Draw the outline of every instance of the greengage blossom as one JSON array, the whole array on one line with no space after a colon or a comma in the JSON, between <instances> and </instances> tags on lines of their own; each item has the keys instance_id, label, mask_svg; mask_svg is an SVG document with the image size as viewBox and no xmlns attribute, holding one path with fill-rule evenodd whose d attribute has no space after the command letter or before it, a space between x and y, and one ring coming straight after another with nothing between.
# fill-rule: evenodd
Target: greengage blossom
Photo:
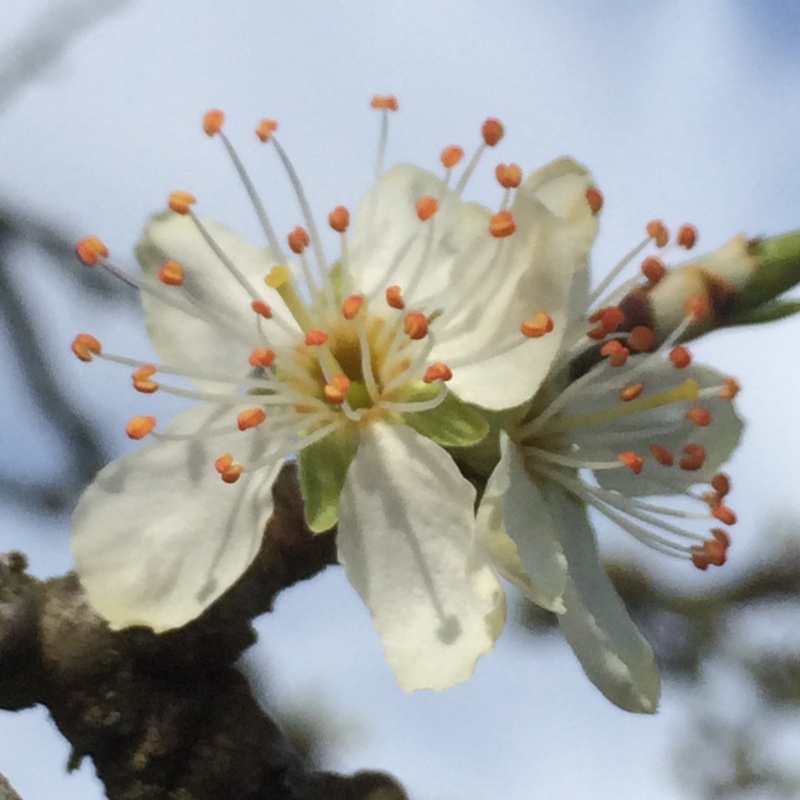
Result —
<instances>
[{"instance_id":1,"label":"greengage blossom","mask_svg":"<svg viewBox=\"0 0 800 800\"><path fill-rule=\"evenodd\" d=\"M489 478L478 516L480 540L499 572L519 587L529 599L554 613L589 678L619 707L640 713L656 710L661 685L652 650L636 628L602 567L587 509L592 508L645 544L693 563L698 569L724 564L730 539L724 528L737 519L726 501L731 482L719 469L739 441L742 425L731 403L738 383L710 368L693 364L689 350L678 341L707 315L720 315L751 275L755 262L744 237L738 237L716 252L670 271L658 255L644 258L641 275L600 300L619 272L651 242L663 249L670 237L662 222L652 222L646 239L630 253L592 293L587 280L576 280L570 300L569 320L542 384L531 401L509 415L500 438L500 460ZM602 198L585 169L566 159L553 166L545 201L556 215L569 219L589 250ZM697 230L685 225L676 234L676 245L693 247Z\"/></svg>"},{"instance_id":2,"label":"greengage blossom","mask_svg":"<svg viewBox=\"0 0 800 800\"><path fill-rule=\"evenodd\" d=\"M83 495L74 514L73 553L90 601L115 629L141 624L162 632L193 620L238 579L256 555L273 506L270 489L285 459L297 453L308 524L316 532L338 525L338 554L350 580L368 607L400 685L408 689L445 688L469 677L479 656L491 649L504 619L504 594L475 536L474 491L443 447L475 445L488 431L484 417L466 402L497 411L527 402L544 376L534 365L552 363L559 341L544 334L566 322L565 308L578 261L572 227L545 202L549 179L520 190L520 167L501 164L495 173L504 193L498 212L462 200L462 192L482 153L502 138L502 124L490 119L482 127L483 142L457 181L452 176L464 152L454 145L442 151L443 178L408 164L382 171L387 114L397 106L392 98L377 98L383 121L376 179L354 218L340 205L327 220L339 243L337 258L329 259L295 168L276 137L274 121L262 121L255 133L277 153L300 208L302 223L282 243L216 111L205 116L204 131L222 141L254 205L267 246L253 245L223 226L194 215L195 198L183 191L171 194L168 211L151 219L136 252L145 277L136 279L114 266L102 241L90 236L78 245L78 256L88 265L101 265L141 290L151 341L163 364L109 354L93 335L79 334L72 349L83 361L98 357L132 367L132 386L141 393L168 392L198 402L162 429L153 415L136 416L127 426L129 437L150 440L105 468Z\"/></svg>"}]
</instances>

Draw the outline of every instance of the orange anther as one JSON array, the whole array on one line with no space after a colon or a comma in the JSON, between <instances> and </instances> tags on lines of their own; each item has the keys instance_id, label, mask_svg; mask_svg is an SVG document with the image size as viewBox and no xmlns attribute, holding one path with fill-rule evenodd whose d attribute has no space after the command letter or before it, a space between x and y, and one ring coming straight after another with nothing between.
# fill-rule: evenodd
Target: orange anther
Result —
<instances>
[{"instance_id":1,"label":"orange anther","mask_svg":"<svg viewBox=\"0 0 800 800\"><path fill-rule=\"evenodd\" d=\"M276 358L275 352L269 348L259 348L252 351L248 360L250 365L254 367L259 367L268 368L273 364Z\"/></svg>"},{"instance_id":2,"label":"orange anther","mask_svg":"<svg viewBox=\"0 0 800 800\"><path fill-rule=\"evenodd\" d=\"M371 106L373 109L387 111L397 111L399 106L397 99L394 95L374 95L371 100Z\"/></svg>"},{"instance_id":3,"label":"orange anther","mask_svg":"<svg viewBox=\"0 0 800 800\"><path fill-rule=\"evenodd\" d=\"M498 182L503 188L508 189L518 188L522 180L522 170L520 166L512 163L513 164L498 164L495 170L495 175Z\"/></svg>"},{"instance_id":4,"label":"orange anther","mask_svg":"<svg viewBox=\"0 0 800 800\"><path fill-rule=\"evenodd\" d=\"M464 150L460 146L452 145L444 148L442 151L440 158L441 162L446 169L450 169L456 166L462 159L464 155Z\"/></svg>"},{"instance_id":5,"label":"orange anther","mask_svg":"<svg viewBox=\"0 0 800 800\"><path fill-rule=\"evenodd\" d=\"M707 409L699 407L693 407L686 412L685 418L691 421L696 425L700 427L706 427L711 423L712 419L711 412Z\"/></svg>"},{"instance_id":6,"label":"orange anther","mask_svg":"<svg viewBox=\"0 0 800 800\"><path fill-rule=\"evenodd\" d=\"M421 221L427 221L438 211L438 201L433 196L427 195L418 199L415 204L416 212Z\"/></svg>"},{"instance_id":7,"label":"orange anther","mask_svg":"<svg viewBox=\"0 0 800 800\"><path fill-rule=\"evenodd\" d=\"M498 144L504 135L504 126L497 118L487 118L482 125L481 129L481 133L483 140L487 146L493 147Z\"/></svg>"},{"instance_id":8,"label":"orange anther","mask_svg":"<svg viewBox=\"0 0 800 800\"><path fill-rule=\"evenodd\" d=\"M711 531L713 539L705 541L702 546L695 546L691 548L692 560L694 566L701 570L706 570L710 566L720 566L724 565L727 559L727 554L730 544L730 538L724 530L716 528Z\"/></svg>"},{"instance_id":9,"label":"orange anther","mask_svg":"<svg viewBox=\"0 0 800 800\"><path fill-rule=\"evenodd\" d=\"M420 312L409 312L404 319L404 332L413 340L418 340L424 338L428 332L428 321L426 316Z\"/></svg>"},{"instance_id":10,"label":"orange anther","mask_svg":"<svg viewBox=\"0 0 800 800\"><path fill-rule=\"evenodd\" d=\"M603 207L604 201L604 197L600 190L593 186L586 189L586 199L591 211L593 215L597 215Z\"/></svg>"},{"instance_id":11,"label":"orange anther","mask_svg":"<svg viewBox=\"0 0 800 800\"><path fill-rule=\"evenodd\" d=\"M539 338L551 332L554 327L554 323L551 317L546 313L542 311L536 311L529 320L524 321L521 325L520 329L523 335L529 338Z\"/></svg>"},{"instance_id":12,"label":"orange anther","mask_svg":"<svg viewBox=\"0 0 800 800\"><path fill-rule=\"evenodd\" d=\"M277 121L270 119L262 119L258 124L255 130L256 136L263 142L267 142L270 138L273 132L278 129L278 125Z\"/></svg>"},{"instance_id":13,"label":"orange anther","mask_svg":"<svg viewBox=\"0 0 800 800\"><path fill-rule=\"evenodd\" d=\"M690 443L683 447L684 456L679 462L680 468L686 471L695 471L700 469L706 461L706 451L704 447L695 443Z\"/></svg>"},{"instance_id":14,"label":"orange anther","mask_svg":"<svg viewBox=\"0 0 800 800\"><path fill-rule=\"evenodd\" d=\"M631 331L627 343L630 349L642 352L650 350L653 346L654 338L653 330L645 326L635 326Z\"/></svg>"},{"instance_id":15,"label":"orange anther","mask_svg":"<svg viewBox=\"0 0 800 800\"><path fill-rule=\"evenodd\" d=\"M334 404L341 404L345 401L347 392L352 384L350 380L346 375L340 374L332 377L332 383L324 386L323 390L323 394L327 402Z\"/></svg>"},{"instance_id":16,"label":"orange anther","mask_svg":"<svg viewBox=\"0 0 800 800\"><path fill-rule=\"evenodd\" d=\"M329 213L328 221L331 228L338 233L343 233L348 229L350 221L350 213L345 206L338 206Z\"/></svg>"},{"instance_id":17,"label":"orange anther","mask_svg":"<svg viewBox=\"0 0 800 800\"><path fill-rule=\"evenodd\" d=\"M233 462L233 456L229 453L221 456L215 460L215 468L221 476L223 481L227 483L235 483L239 478L243 471L243 465Z\"/></svg>"},{"instance_id":18,"label":"orange anther","mask_svg":"<svg viewBox=\"0 0 800 800\"><path fill-rule=\"evenodd\" d=\"M736 514L728 506L720 505L712 509L712 516L724 524L729 525L735 524L737 519Z\"/></svg>"},{"instance_id":19,"label":"orange anther","mask_svg":"<svg viewBox=\"0 0 800 800\"><path fill-rule=\"evenodd\" d=\"M589 322L594 323L598 323L596 327L587 332L588 337L598 341L601 340L611 333L615 332L625 321L625 316L621 309L615 306L600 308L589 317Z\"/></svg>"},{"instance_id":20,"label":"orange anther","mask_svg":"<svg viewBox=\"0 0 800 800\"><path fill-rule=\"evenodd\" d=\"M156 372L156 367L152 365L147 365L138 369L132 373L132 384L135 390L147 394L151 394L158 390L159 384L151 379Z\"/></svg>"},{"instance_id":21,"label":"orange anther","mask_svg":"<svg viewBox=\"0 0 800 800\"><path fill-rule=\"evenodd\" d=\"M209 111L204 115L203 122L203 128L205 133L209 136L213 136L221 131L226 116L221 110L215 109Z\"/></svg>"},{"instance_id":22,"label":"orange anther","mask_svg":"<svg viewBox=\"0 0 800 800\"><path fill-rule=\"evenodd\" d=\"M654 459L660 464L664 466L672 466L674 462L674 458L672 452L667 448L661 445L655 444L650 445L649 450Z\"/></svg>"},{"instance_id":23,"label":"orange anther","mask_svg":"<svg viewBox=\"0 0 800 800\"><path fill-rule=\"evenodd\" d=\"M707 299L698 295L695 295L688 298L684 305L684 310L687 317L690 317L693 322L697 323L709 315L710 311L709 303Z\"/></svg>"},{"instance_id":24,"label":"orange anther","mask_svg":"<svg viewBox=\"0 0 800 800\"><path fill-rule=\"evenodd\" d=\"M600 350L600 355L608 360L609 364L613 367L619 367L625 364L630 354L629 350L617 340L611 340L603 345Z\"/></svg>"},{"instance_id":25,"label":"orange anther","mask_svg":"<svg viewBox=\"0 0 800 800\"><path fill-rule=\"evenodd\" d=\"M646 229L648 236L653 239L657 247L661 248L665 247L669 239L669 231L661 220L652 220L647 224Z\"/></svg>"},{"instance_id":26,"label":"orange anther","mask_svg":"<svg viewBox=\"0 0 800 800\"><path fill-rule=\"evenodd\" d=\"M307 331L305 338L305 344L309 346L320 346L325 344L328 339L328 335L322 330L315 329Z\"/></svg>"},{"instance_id":27,"label":"orange anther","mask_svg":"<svg viewBox=\"0 0 800 800\"><path fill-rule=\"evenodd\" d=\"M289 247L294 254L302 254L311 241L308 233L303 227L299 226L288 234L287 239Z\"/></svg>"},{"instance_id":28,"label":"orange anther","mask_svg":"<svg viewBox=\"0 0 800 800\"><path fill-rule=\"evenodd\" d=\"M261 408L251 408L241 412L237 417L237 425L240 431L244 431L256 427L265 421L266 417L265 411Z\"/></svg>"},{"instance_id":29,"label":"orange anther","mask_svg":"<svg viewBox=\"0 0 800 800\"><path fill-rule=\"evenodd\" d=\"M724 473L716 473L711 480L711 485L719 498L723 498L730 492L730 479L728 475Z\"/></svg>"},{"instance_id":30,"label":"orange anther","mask_svg":"<svg viewBox=\"0 0 800 800\"><path fill-rule=\"evenodd\" d=\"M490 235L496 238L504 238L513 234L516 230L516 224L512 213L506 209L497 213L491 217L489 228Z\"/></svg>"},{"instance_id":31,"label":"orange anther","mask_svg":"<svg viewBox=\"0 0 800 800\"><path fill-rule=\"evenodd\" d=\"M94 266L98 264L101 259L108 257L109 252L107 247L98 237L92 236L88 236L83 238L76 244L75 251L78 258L82 263L88 266Z\"/></svg>"},{"instance_id":32,"label":"orange anther","mask_svg":"<svg viewBox=\"0 0 800 800\"><path fill-rule=\"evenodd\" d=\"M662 260L655 256L650 256L645 258L641 265L641 272L651 285L657 285L666 275L667 269Z\"/></svg>"},{"instance_id":33,"label":"orange anther","mask_svg":"<svg viewBox=\"0 0 800 800\"><path fill-rule=\"evenodd\" d=\"M629 402L640 397L644 389L644 384L640 381L639 383L631 384L622 388L619 393L620 400L624 402Z\"/></svg>"},{"instance_id":34,"label":"orange anther","mask_svg":"<svg viewBox=\"0 0 800 800\"><path fill-rule=\"evenodd\" d=\"M618 454L618 459L622 464L630 469L635 474L640 474L644 464L644 460L642 456L632 451L625 451Z\"/></svg>"},{"instance_id":35,"label":"orange anther","mask_svg":"<svg viewBox=\"0 0 800 800\"><path fill-rule=\"evenodd\" d=\"M251 302L251 309L257 314L268 319L272 317L272 309L264 300L255 300Z\"/></svg>"},{"instance_id":36,"label":"orange anther","mask_svg":"<svg viewBox=\"0 0 800 800\"><path fill-rule=\"evenodd\" d=\"M185 215L189 214L191 210L191 206L196 202L196 198L190 193L182 190L178 190L170 193L168 200L168 207L174 212L178 214Z\"/></svg>"},{"instance_id":37,"label":"orange anther","mask_svg":"<svg viewBox=\"0 0 800 800\"><path fill-rule=\"evenodd\" d=\"M140 440L152 432L156 426L157 422L156 418L152 416L138 416L131 419L126 426L126 433L128 437L134 440Z\"/></svg>"},{"instance_id":38,"label":"orange anther","mask_svg":"<svg viewBox=\"0 0 800 800\"><path fill-rule=\"evenodd\" d=\"M724 400L731 400L735 398L741 389L740 385L737 380L731 377L729 377L724 379L723 386L718 395L718 398Z\"/></svg>"},{"instance_id":39,"label":"orange anther","mask_svg":"<svg viewBox=\"0 0 800 800\"><path fill-rule=\"evenodd\" d=\"M181 265L176 260L169 260L164 263L159 272L158 277L160 281L166 285L173 286L181 286L184 282L184 271Z\"/></svg>"},{"instance_id":40,"label":"orange anther","mask_svg":"<svg viewBox=\"0 0 800 800\"><path fill-rule=\"evenodd\" d=\"M452 370L443 362L436 362L428 367L423 378L424 383L431 383L438 380L445 382L450 380L453 376Z\"/></svg>"},{"instance_id":41,"label":"orange anther","mask_svg":"<svg viewBox=\"0 0 800 800\"><path fill-rule=\"evenodd\" d=\"M675 368L682 369L688 366L692 360L690 351L685 346L676 346L669 352L669 358Z\"/></svg>"},{"instance_id":42,"label":"orange anther","mask_svg":"<svg viewBox=\"0 0 800 800\"><path fill-rule=\"evenodd\" d=\"M678 245L688 250L694 247L698 238L698 231L696 227L687 223L682 225L681 225L677 233L676 240Z\"/></svg>"},{"instance_id":43,"label":"orange anther","mask_svg":"<svg viewBox=\"0 0 800 800\"><path fill-rule=\"evenodd\" d=\"M354 294L347 298L342 305L342 314L345 319L351 320L355 318L365 301L365 297L360 294Z\"/></svg>"},{"instance_id":44,"label":"orange anther","mask_svg":"<svg viewBox=\"0 0 800 800\"><path fill-rule=\"evenodd\" d=\"M404 309L405 305L402 298L400 286L396 285L392 285L387 288L385 294L386 302L391 307L400 310Z\"/></svg>"},{"instance_id":45,"label":"orange anther","mask_svg":"<svg viewBox=\"0 0 800 800\"><path fill-rule=\"evenodd\" d=\"M88 362L92 361L93 355L100 355L102 351L101 342L90 334L82 333L76 336L72 343L71 347L72 351L81 361Z\"/></svg>"}]
</instances>

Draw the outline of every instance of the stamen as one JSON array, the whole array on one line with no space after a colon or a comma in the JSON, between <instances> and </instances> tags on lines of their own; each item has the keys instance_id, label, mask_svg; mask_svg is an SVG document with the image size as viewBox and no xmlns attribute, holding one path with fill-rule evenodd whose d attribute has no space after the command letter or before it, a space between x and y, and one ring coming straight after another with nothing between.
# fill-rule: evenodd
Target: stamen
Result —
<instances>
[{"instance_id":1,"label":"stamen","mask_svg":"<svg viewBox=\"0 0 800 800\"><path fill-rule=\"evenodd\" d=\"M256 407L240 412L237 417L237 426L241 432L256 427L261 424L266 420L266 412L261 408Z\"/></svg>"},{"instance_id":2,"label":"stamen","mask_svg":"<svg viewBox=\"0 0 800 800\"><path fill-rule=\"evenodd\" d=\"M272 309L264 300L255 300L251 302L251 307L254 312L260 316L266 319L272 318Z\"/></svg>"},{"instance_id":3,"label":"stamen","mask_svg":"<svg viewBox=\"0 0 800 800\"><path fill-rule=\"evenodd\" d=\"M654 334L651 328L642 325L634 327L631 331L627 341L628 346L632 349L641 352L651 350L654 342Z\"/></svg>"},{"instance_id":4,"label":"stamen","mask_svg":"<svg viewBox=\"0 0 800 800\"><path fill-rule=\"evenodd\" d=\"M702 467L706 459L706 451L704 447L695 443L691 443L684 446L683 451L685 455L679 462L680 469L687 471L697 471Z\"/></svg>"},{"instance_id":5,"label":"stamen","mask_svg":"<svg viewBox=\"0 0 800 800\"><path fill-rule=\"evenodd\" d=\"M278 122L272 119L262 119L258 124L255 131L256 136L264 143L268 142L272 135L278 128Z\"/></svg>"},{"instance_id":6,"label":"stamen","mask_svg":"<svg viewBox=\"0 0 800 800\"><path fill-rule=\"evenodd\" d=\"M523 322L520 327L521 332L525 337L532 338L539 338L551 332L554 327L554 323L551 317L543 311L536 311L530 319Z\"/></svg>"},{"instance_id":7,"label":"stamen","mask_svg":"<svg viewBox=\"0 0 800 800\"><path fill-rule=\"evenodd\" d=\"M422 312L410 312L404 316L403 326L405 333L413 340L419 340L425 337L428 332L428 319Z\"/></svg>"},{"instance_id":8,"label":"stamen","mask_svg":"<svg viewBox=\"0 0 800 800\"><path fill-rule=\"evenodd\" d=\"M728 506L720 505L712 509L712 516L713 516L724 524L729 525L735 524L737 519L736 514Z\"/></svg>"},{"instance_id":9,"label":"stamen","mask_svg":"<svg viewBox=\"0 0 800 800\"><path fill-rule=\"evenodd\" d=\"M502 210L491 217L490 221L489 230L490 235L495 238L504 238L513 234L516 230L516 224L512 212L508 210Z\"/></svg>"},{"instance_id":10,"label":"stamen","mask_svg":"<svg viewBox=\"0 0 800 800\"><path fill-rule=\"evenodd\" d=\"M187 191L178 190L171 193L168 199L168 207L174 212L181 215L186 215L190 213L192 205L196 203L196 197Z\"/></svg>"},{"instance_id":11,"label":"stamen","mask_svg":"<svg viewBox=\"0 0 800 800\"><path fill-rule=\"evenodd\" d=\"M454 167L463 159L464 153L463 148L454 145L443 148L440 158L442 164L448 171Z\"/></svg>"},{"instance_id":12,"label":"stamen","mask_svg":"<svg viewBox=\"0 0 800 800\"><path fill-rule=\"evenodd\" d=\"M243 471L243 465L233 462L233 457L229 452L216 459L215 464L215 468L221 476L223 481L227 483L235 483L239 478Z\"/></svg>"},{"instance_id":13,"label":"stamen","mask_svg":"<svg viewBox=\"0 0 800 800\"><path fill-rule=\"evenodd\" d=\"M184 282L184 271L181 265L176 261L172 260L168 260L162 266L158 274L159 280L164 284L170 286L182 286Z\"/></svg>"},{"instance_id":14,"label":"stamen","mask_svg":"<svg viewBox=\"0 0 800 800\"><path fill-rule=\"evenodd\" d=\"M398 111L399 105L396 96L392 95L376 95L371 98L371 107L376 110L389 111Z\"/></svg>"},{"instance_id":15,"label":"stamen","mask_svg":"<svg viewBox=\"0 0 800 800\"><path fill-rule=\"evenodd\" d=\"M648 256L642 263L641 268L641 272L648 281L651 287L656 285L664 278L667 273L667 269L662 260L655 256Z\"/></svg>"},{"instance_id":16,"label":"stamen","mask_svg":"<svg viewBox=\"0 0 800 800\"><path fill-rule=\"evenodd\" d=\"M657 247L662 248L666 246L669 240L669 231L661 220L652 220L647 224L646 229L648 236L653 239Z\"/></svg>"},{"instance_id":17,"label":"stamen","mask_svg":"<svg viewBox=\"0 0 800 800\"><path fill-rule=\"evenodd\" d=\"M631 352L616 338L605 343L600 349L600 356L608 359L609 364L613 367L620 367L625 364Z\"/></svg>"},{"instance_id":18,"label":"stamen","mask_svg":"<svg viewBox=\"0 0 800 800\"><path fill-rule=\"evenodd\" d=\"M82 239L76 244L75 249L76 255L81 262L88 266L94 266L98 264L100 260L108 257L109 253L108 249L104 243L98 237L92 236L87 236Z\"/></svg>"},{"instance_id":19,"label":"stamen","mask_svg":"<svg viewBox=\"0 0 800 800\"><path fill-rule=\"evenodd\" d=\"M321 330L317 329L312 329L307 332L305 336L305 344L308 346L322 346L328 341L328 334Z\"/></svg>"},{"instance_id":20,"label":"stamen","mask_svg":"<svg viewBox=\"0 0 800 800\"><path fill-rule=\"evenodd\" d=\"M386 303L391 307L400 310L405 309L405 304L402 298L400 286L396 285L392 285L387 288L385 292Z\"/></svg>"},{"instance_id":21,"label":"stamen","mask_svg":"<svg viewBox=\"0 0 800 800\"><path fill-rule=\"evenodd\" d=\"M504 189L513 189L518 188L522 180L522 170L520 166L512 163L513 164L498 164L495 170L495 175L498 182Z\"/></svg>"},{"instance_id":22,"label":"stamen","mask_svg":"<svg viewBox=\"0 0 800 800\"><path fill-rule=\"evenodd\" d=\"M712 418L710 411L707 409L699 407L693 407L686 412L685 418L691 421L699 427L706 427L711 424Z\"/></svg>"},{"instance_id":23,"label":"stamen","mask_svg":"<svg viewBox=\"0 0 800 800\"><path fill-rule=\"evenodd\" d=\"M625 451L618 454L618 459L622 464L630 469L633 473L637 475L641 473L644 464L644 460L642 456L632 451Z\"/></svg>"},{"instance_id":24,"label":"stamen","mask_svg":"<svg viewBox=\"0 0 800 800\"><path fill-rule=\"evenodd\" d=\"M630 402L640 397L644 389L644 384L640 382L623 387L620 391L619 394L620 399L624 402Z\"/></svg>"},{"instance_id":25,"label":"stamen","mask_svg":"<svg viewBox=\"0 0 800 800\"><path fill-rule=\"evenodd\" d=\"M730 479L728 475L724 473L716 473L711 480L711 486L717 494L720 499L725 497L730 492Z\"/></svg>"},{"instance_id":26,"label":"stamen","mask_svg":"<svg viewBox=\"0 0 800 800\"><path fill-rule=\"evenodd\" d=\"M310 241L308 232L300 226L298 226L288 234L287 239L291 251L296 254L302 254L309 245Z\"/></svg>"},{"instance_id":27,"label":"stamen","mask_svg":"<svg viewBox=\"0 0 800 800\"><path fill-rule=\"evenodd\" d=\"M259 348L253 350L248 359L250 365L255 368L259 367L268 368L275 362L276 356L275 352L268 348Z\"/></svg>"},{"instance_id":28,"label":"stamen","mask_svg":"<svg viewBox=\"0 0 800 800\"><path fill-rule=\"evenodd\" d=\"M722 400L732 400L737 396L741 388L738 382L732 377L724 378L724 384L717 397Z\"/></svg>"},{"instance_id":29,"label":"stamen","mask_svg":"<svg viewBox=\"0 0 800 800\"><path fill-rule=\"evenodd\" d=\"M601 210L604 203L604 198L600 190L592 186L586 189L586 199L592 213L595 217Z\"/></svg>"},{"instance_id":30,"label":"stamen","mask_svg":"<svg viewBox=\"0 0 800 800\"><path fill-rule=\"evenodd\" d=\"M208 111L204 116L203 121L203 128L205 133L210 137L215 135L221 131L225 118L225 113L217 109Z\"/></svg>"},{"instance_id":31,"label":"stamen","mask_svg":"<svg viewBox=\"0 0 800 800\"><path fill-rule=\"evenodd\" d=\"M364 295L358 294L354 294L347 298L342 305L342 314L345 319L350 320L355 318L364 304L365 300Z\"/></svg>"},{"instance_id":32,"label":"stamen","mask_svg":"<svg viewBox=\"0 0 800 800\"><path fill-rule=\"evenodd\" d=\"M90 334L86 333L81 333L76 336L71 345L71 350L81 361L88 362L92 361L94 355L101 355L102 351L102 347L100 341Z\"/></svg>"},{"instance_id":33,"label":"stamen","mask_svg":"<svg viewBox=\"0 0 800 800\"><path fill-rule=\"evenodd\" d=\"M136 370L132 375L132 384L135 390L141 393L147 394L151 394L158 390L159 386L157 382L151 380L152 376L157 372L156 367L152 365L146 365Z\"/></svg>"},{"instance_id":34,"label":"stamen","mask_svg":"<svg viewBox=\"0 0 800 800\"><path fill-rule=\"evenodd\" d=\"M677 346L670 351L669 358L676 369L681 369L685 368L691 364L691 353L685 346Z\"/></svg>"},{"instance_id":35,"label":"stamen","mask_svg":"<svg viewBox=\"0 0 800 800\"><path fill-rule=\"evenodd\" d=\"M446 382L452 379L453 375L452 371L444 362L436 362L428 367L423 378L424 383L431 383L438 380Z\"/></svg>"},{"instance_id":36,"label":"stamen","mask_svg":"<svg viewBox=\"0 0 800 800\"><path fill-rule=\"evenodd\" d=\"M599 341L617 330L625 321L625 315L619 307L615 306L610 306L598 310L591 315L587 320L591 323L598 323L596 327L587 332L587 336L592 339Z\"/></svg>"},{"instance_id":37,"label":"stamen","mask_svg":"<svg viewBox=\"0 0 800 800\"><path fill-rule=\"evenodd\" d=\"M713 539L704 542L702 546L696 546L691 549L691 556L693 565L704 572L709 566L723 566L727 559L727 554L730 544L730 538L724 530L716 528L711 531Z\"/></svg>"},{"instance_id":38,"label":"stamen","mask_svg":"<svg viewBox=\"0 0 800 800\"><path fill-rule=\"evenodd\" d=\"M699 322L710 314L710 309L708 300L704 297L695 295L687 299L684 305L685 315L695 323Z\"/></svg>"},{"instance_id":39,"label":"stamen","mask_svg":"<svg viewBox=\"0 0 800 800\"><path fill-rule=\"evenodd\" d=\"M654 444L649 446L649 451L657 462L662 465L669 467L674 465L674 458L672 452L667 448L661 445Z\"/></svg>"},{"instance_id":40,"label":"stamen","mask_svg":"<svg viewBox=\"0 0 800 800\"><path fill-rule=\"evenodd\" d=\"M328 215L329 226L335 231L339 233L343 233L347 231L350 221L350 213L346 207L342 206L338 206Z\"/></svg>"},{"instance_id":41,"label":"stamen","mask_svg":"<svg viewBox=\"0 0 800 800\"><path fill-rule=\"evenodd\" d=\"M424 222L429 220L438 210L438 202L435 197L428 195L418 199L415 204L416 212L420 220Z\"/></svg>"},{"instance_id":42,"label":"stamen","mask_svg":"<svg viewBox=\"0 0 800 800\"><path fill-rule=\"evenodd\" d=\"M696 227L687 223L682 225L679 229L676 237L676 241L679 246L689 250L695 246L698 238L698 231Z\"/></svg>"},{"instance_id":43,"label":"stamen","mask_svg":"<svg viewBox=\"0 0 800 800\"><path fill-rule=\"evenodd\" d=\"M128 437L134 440L140 440L152 432L156 426L157 422L156 418L152 416L138 416L131 419L126 426L126 433Z\"/></svg>"},{"instance_id":44,"label":"stamen","mask_svg":"<svg viewBox=\"0 0 800 800\"><path fill-rule=\"evenodd\" d=\"M346 375L341 374L333 376L331 383L324 386L323 390L323 394L328 403L335 404L341 404L345 402L347 392L350 388L351 384L350 380Z\"/></svg>"},{"instance_id":45,"label":"stamen","mask_svg":"<svg viewBox=\"0 0 800 800\"><path fill-rule=\"evenodd\" d=\"M502 139L504 135L504 127L501 121L495 118L487 118L482 125L481 130L481 134L484 142L487 146L492 147L496 146Z\"/></svg>"}]
</instances>

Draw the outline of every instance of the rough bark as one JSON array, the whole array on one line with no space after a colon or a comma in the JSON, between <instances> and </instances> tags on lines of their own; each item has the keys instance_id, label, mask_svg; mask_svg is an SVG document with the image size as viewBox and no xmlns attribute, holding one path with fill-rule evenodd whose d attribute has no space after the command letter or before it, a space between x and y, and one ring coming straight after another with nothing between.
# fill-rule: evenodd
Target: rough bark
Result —
<instances>
[{"instance_id":1,"label":"rough bark","mask_svg":"<svg viewBox=\"0 0 800 800\"><path fill-rule=\"evenodd\" d=\"M294 468L287 466L275 486L276 512L267 527L259 556L241 580L200 618L180 630L157 636L145 628L113 633L90 608L74 573L42 582L27 575L25 558L16 552L0 557L0 708L13 711L41 703L48 708L58 728L73 746L73 761L90 756L111 800L236 800L284 798L288 800L401 800L406 794L389 775L367 771L349 777L309 771L293 751L279 729L258 704L234 662L256 640L251 620L271 607L280 590L312 576L336 560L333 532L314 536L305 527Z\"/></svg>"}]
</instances>

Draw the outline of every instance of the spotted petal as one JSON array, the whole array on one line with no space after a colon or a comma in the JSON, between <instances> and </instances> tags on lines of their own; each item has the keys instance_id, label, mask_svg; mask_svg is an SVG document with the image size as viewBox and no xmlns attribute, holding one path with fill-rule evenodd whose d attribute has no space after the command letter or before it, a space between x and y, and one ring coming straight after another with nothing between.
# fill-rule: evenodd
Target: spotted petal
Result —
<instances>
[{"instance_id":1,"label":"spotted petal","mask_svg":"<svg viewBox=\"0 0 800 800\"><path fill-rule=\"evenodd\" d=\"M408 427L375 423L365 429L340 499L338 541L339 557L351 582L369 609L399 684L406 690L447 688L471 676L478 658L491 649L501 629L504 616L504 594L492 570L474 549L473 488L465 481L446 452Z\"/></svg>"},{"instance_id":2,"label":"spotted petal","mask_svg":"<svg viewBox=\"0 0 800 800\"><path fill-rule=\"evenodd\" d=\"M203 406L177 415L168 428L168 434L185 435L185 439L152 441L106 466L83 494L74 513L72 546L78 573L92 605L116 629L137 625L149 626L157 632L179 627L195 618L239 578L258 552L265 525L272 512L271 487L283 461L268 450L268 442L256 430L243 433L230 424L236 413ZM260 469L245 474L234 484L224 484L214 467L215 458L230 451L243 463L261 463Z\"/></svg>"}]
</instances>

